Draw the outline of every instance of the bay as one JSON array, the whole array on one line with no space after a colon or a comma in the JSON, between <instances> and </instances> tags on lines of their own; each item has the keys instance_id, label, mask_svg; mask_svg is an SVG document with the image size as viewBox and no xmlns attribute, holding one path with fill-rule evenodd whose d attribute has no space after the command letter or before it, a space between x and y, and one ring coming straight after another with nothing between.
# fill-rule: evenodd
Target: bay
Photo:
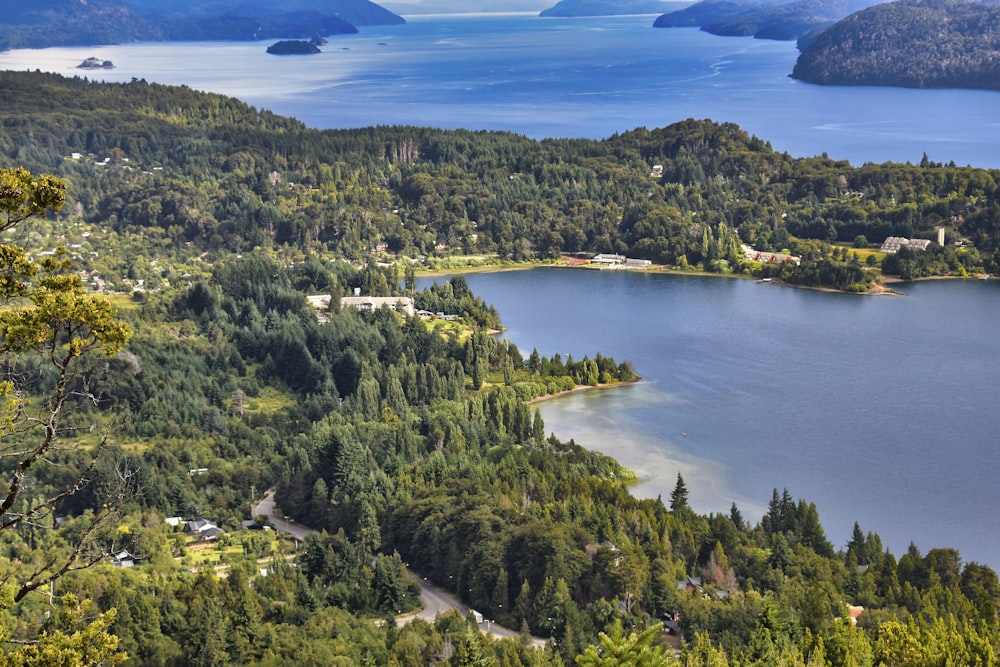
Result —
<instances>
[{"instance_id":1,"label":"bay","mask_svg":"<svg viewBox=\"0 0 1000 667\"><path fill-rule=\"evenodd\" d=\"M643 380L629 387L582 393L539 403L547 431L614 456L641 476L635 495L668 499L679 471L685 478L696 511L728 513L734 501L749 519L760 520L774 488L815 503L829 538L836 548L844 548L856 520L865 532L874 530L898 558L912 541L924 552L935 547L958 547L964 559L1000 567L1000 536L990 515L998 500L1000 414L994 403L1000 368L1000 314L995 307L1000 281L930 281L904 285L905 297L865 297L792 289L748 280L562 269L537 270L466 275L471 289L498 307L510 338L526 354L536 347L541 354L580 357L597 352L632 361Z\"/></svg>"},{"instance_id":2,"label":"bay","mask_svg":"<svg viewBox=\"0 0 1000 667\"><path fill-rule=\"evenodd\" d=\"M0 52L0 69L49 71L109 81L140 79L230 95L321 129L390 124L513 131L533 137L603 137L640 127L659 127L690 117L732 122L796 156L827 155L853 162L919 162L925 151L931 160L1000 168L1000 121L996 113L1000 93L985 91L813 86L788 78L797 56L795 43L713 36L695 29L653 29L651 16L565 19L516 14L410 17L407 25L364 28L360 34L332 37L321 54L303 57L267 55L264 43L156 43ZM114 62L114 70L80 71L75 66L89 56Z\"/></svg>"}]
</instances>

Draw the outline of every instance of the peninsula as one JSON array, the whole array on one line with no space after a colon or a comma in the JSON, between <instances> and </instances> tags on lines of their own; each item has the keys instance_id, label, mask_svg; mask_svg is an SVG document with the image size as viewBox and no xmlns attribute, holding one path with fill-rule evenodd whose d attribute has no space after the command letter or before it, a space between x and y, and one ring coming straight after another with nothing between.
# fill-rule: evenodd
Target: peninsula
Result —
<instances>
[{"instance_id":1,"label":"peninsula","mask_svg":"<svg viewBox=\"0 0 1000 667\"><path fill-rule=\"evenodd\" d=\"M996 58L1000 48L1000 33L995 29L1000 23L1000 5L950 0L902 0L871 7L848 16L812 39L799 43L802 50L791 77L818 84L895 86L921 88L970 88L1000 90L1000 61Z\"/></svg>"},{"instance_id":2,"label":"peninsula","mask_svg":"<svg viewBox=\"0 0 1000 667\"><path fill-rule=\"evenodd\" d=\"M792 40L822 29L858 10L871 4L871 0L797 0L789 3L771 0L702 0L688 7L662 15L656 19L653 26L659 28L682 27L700 27L702 31L721 36L751 36L764 39Z\"/></svg>"}]
</instances>

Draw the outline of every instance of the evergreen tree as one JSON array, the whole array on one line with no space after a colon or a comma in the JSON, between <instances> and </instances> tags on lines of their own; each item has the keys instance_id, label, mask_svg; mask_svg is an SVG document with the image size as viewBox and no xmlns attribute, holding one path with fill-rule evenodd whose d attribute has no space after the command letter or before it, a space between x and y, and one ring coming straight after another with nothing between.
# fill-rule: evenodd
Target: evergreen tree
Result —
<instances>
[{"instance_id":1,"label":"evergreen tree","mask_svg":"<svg viewBox=\"0 0 1000 667\"><path fill-rule=\"evenodd\" d=\"M680 472L678 472L676 482L674 488L671 492L670 497L670 508L673 513L678 514L684 513L690 509L688 505L688 491L686 485Z\"/></svg>"}]
</instances>

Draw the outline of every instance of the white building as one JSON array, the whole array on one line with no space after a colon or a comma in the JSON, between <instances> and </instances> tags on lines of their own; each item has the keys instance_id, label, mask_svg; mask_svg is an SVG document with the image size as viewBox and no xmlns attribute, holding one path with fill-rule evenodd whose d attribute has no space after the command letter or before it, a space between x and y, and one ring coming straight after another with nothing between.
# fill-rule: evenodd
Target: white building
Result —
<instances>
[{"instance_id":1,"label":"white building","mask_svg":"<svg viewBox=\"0 0 1000 667\"><path fill-rule=\"evenodd\" d=\"M415 313L413 299L409 297L385 297L363 296L341 297L341 308L350 307L365 311L373 311L386 306L406 316L413 316Z\"/></svg>"}]
</instances>

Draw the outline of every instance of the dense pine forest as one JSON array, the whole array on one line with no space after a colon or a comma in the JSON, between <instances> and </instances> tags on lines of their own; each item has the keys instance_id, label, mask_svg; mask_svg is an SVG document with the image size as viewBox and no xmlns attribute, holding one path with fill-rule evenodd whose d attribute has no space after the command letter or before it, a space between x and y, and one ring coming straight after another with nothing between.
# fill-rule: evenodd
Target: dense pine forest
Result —
<instances>
[{"instance_id":1,"label":"dense pine forest","mask_svg":"<svg viewBox=\"0 0 1000 667\"><path fill-rule=\"evenodd\" d=\"M532 141L512 134L393 127L319 132L228 98L144 83L98 84L36 73L3 73L0 80L9 102L0 115L0 257L3 477L0 530L0 664L258 665L994 665L1000 641L1000 583L994 571L947 548L891 554L872 526L827 536L815 504L776 489L763 518L695 512L680 474L669 498L637 499L628 492L633 476L610 459L549 434L529 400L577 386L632 381L643 369L588 349L549 359L494 337L503 319L458 277L417 292L415 271L469 256L497 261L558 258L562 253L619 252L682 268L774 275L790 282L866 289L886 260L868 246L892 235L920 237L943 225L952 244L891 256L901 274L995 271L997 172L932 163L853 166L823 157L793 159L731 125L695 120L605 139ZM495 641L456 613L400 625L395 617L419 605L408 567L522 636ZM318 531L299 543L263 527L250 508L272 488L284 514ZM416 309L450 317L407 317L387 307L362 312L340 302L356 289L367 295L410 296ZM757 266L745 259L739 244L802 254L801 265ZM179 521L203 518L222 531L201 540ZM318 309L309 295L330 295Z\"/></svg>"}]
</instances>

